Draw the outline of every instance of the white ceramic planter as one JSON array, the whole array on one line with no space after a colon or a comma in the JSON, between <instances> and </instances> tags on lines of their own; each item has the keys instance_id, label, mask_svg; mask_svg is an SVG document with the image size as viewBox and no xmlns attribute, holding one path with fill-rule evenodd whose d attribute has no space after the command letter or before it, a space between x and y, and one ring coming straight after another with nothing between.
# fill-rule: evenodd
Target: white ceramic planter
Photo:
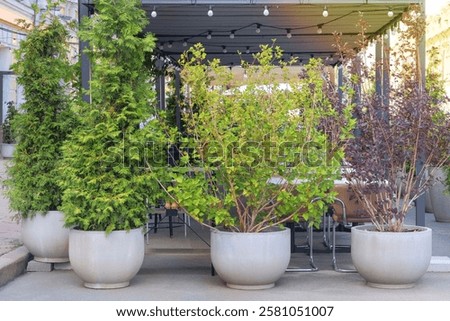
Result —
<instances>
[{"instance_id":1,"label":"white ceramic planter","mask_svg":"<svg viewBox=\"0 0 450 321\"><path fill-rule=\"evenodd\" d=\"M69 254L71 265L73 270L84 282L84 286L89 288L102 289L120 288L128 286L131 279L137 274L143 263L145 252L144 234L142 228L138 228L130 231L114 231L107 235L102 231L89 231L71 230L69 241Z\"/></svg>"},{"instance_id":2,"label":"white ceramic planter","mask_svg":"<svg viewBox=\"0 0 450 321\"><path fill-rule=\"evenodd\" d=\"M366 280L368 285L375 287L386 288L408 288L413 287L418 280L426 273L430 263L432 251L432 232L430 228L413 226L405 226L411 229L420 229L419 231L409 232L377 232L372 225L360 225L352 228L351 235L351 256L354 264L359 274Z\"/></svg>"},{"instance_id":3,"label":"white ceramic planter","mask_svg":"<svg viewBox=\"0 0 450 321\"><path fill-rule=\"evenodd\" d=\"M443 182L446 177L445 172L440 168L436 168L434 171L434 177L437 179L431 187L430 190L430 197L434 215L437 222L443 222L450 223L450 194L448 193L446 185Z\"/></svg>"},{"instance_id":4,"label":"white ceramic planter","mask_svg":"<svg viewBox=\"0 0 450 321\"><path fill-rule=\"evenodd\" d=\"M225 232L213 229L211 232L211 260L216 272L228 287L232 288L249 290L264 289L270 288L274 286L276 281L283 275L290 261L290 231L289 229L257 233L245 233Z\"/></svg>"},{"instance_id":5,"label":"white ceramic planter","mask_svg":"<svg viewBox=\"0 0 450 321\"><path fill-rule=\"evenodd\" d=\"M5 158L12 158L14 154L16 144L10 144L2 143L1 146L1 153L4 159Z\"/></svg>"},{"instance_id":6,"label":"white ceramic planter","mask_svg":"<svg viewBox=\"0 0 450 321\"><path fill-rule=\"evenodd\" d=\"M68 250L69 234L69 229L64 228L64 214L58 211L50 211L45 215L37 214L31 218L22 219L22 241L36 261L54 263L69 262Z\"/></svg>"}]
</instances>

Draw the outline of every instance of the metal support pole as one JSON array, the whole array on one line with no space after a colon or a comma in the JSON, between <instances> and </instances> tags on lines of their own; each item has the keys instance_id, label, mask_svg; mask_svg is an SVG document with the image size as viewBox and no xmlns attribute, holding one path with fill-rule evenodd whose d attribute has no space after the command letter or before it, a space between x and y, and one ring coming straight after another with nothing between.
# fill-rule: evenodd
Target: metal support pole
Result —
<instances>
[{"instance_id":1,"label":"metal support pole","mask_svg":"<svg viewBox=\"0 0 450 321\"><path fill-rule=\"evenodd\" d=\"M382 97L383 95L383 72L384 68L382 52L382 44L381 40L377 40L379 41L376 41L375 52L375 79L376 93L378 97Z\"/></svg>"},{"instance_id":2,"label":"metal support pole","mask_svg":"<svg viewBox=\"0 0 450 321\"><path fill-rule=\"evenodd\" d=\"M3 124L3 109L4 105L3 90L3 81L4 73L0 72L0 124Z\"/></svg>"},{"instance_id":3,"label":"metal support pole","mask_svg":"<svg viewBox=\"0 0 450 321\"><path fill-rule=\"evenodd\" d=\"M175 70L175 95L176 99L175 106L175 115L176 125L178 129L180 132L182 131L181 118L180 102L181 96L180 92L181 90L181 83L180 74L179 69Z\"/></svg>"},{"instance_id":4,"label":"metal support pole","mask_svg":"<svg viewBox=\"0 0 450 321\"><path fill-rule=\"evenodd\" d=\"M383 70L382 81L383 103L385 106L389 105L390 101L390 32L388 32L384 38L383 36L383 49L382 47L383 53Z\"/></svg>"},{"instance_id":5,"label":"metal support pole","mask_svg":"<svg viewBox=\"0 0 450 321\"><path fill-rule=\"evenodd\" d=\"M165 80L164 63L163 58L159 58L156 62L156 69L158 70L158 74L156 78L156 86L157 100L159 107L162 111L166 109L165 98Z\"/></svg>"},{"instance_id":6,"label":"metal support pole","mask_svg":"<svg viewBox=\"0 0 450 321\"><path fill-rule=\"evenodd\" d=\"M83 100L86 102L91 103L91 97L88 92L90 88L90 80L91 76L90 63L88 56L84 53L84 49L88 47L88 43L80 40L79 45L79 49L81 65L81 85L84 92L83 95ZM78 3L79 21L79 25L81 24L81 20L85 17L89 17L90 12L88 6L86 6L87 3L82 0L79 0Z\"/></svg>"},{"instance_id":7,"label":"metal support pole","mask_svg":"<svg viewBox=\"0 0 450 321\"><path fill-rule=\"evenodd\" d=\"M342 65L339 65L338 68L338 94L339 100L342 104L343 98L343 92L342 88L343 84L343 69Z\"/></svg>"},{"instance_id":8,"label":"metal support pole","mask_svg":"<svg viewBox=\"0 0 450 321\"><path fill-rule=\"evenodd\" d=\"M425 90L426 70L426 36L425 33L422 37L419 47L419 58L422 86L423 90ZM416 225L421 226L425 226L425 194L423 194L415 201L416 209ZM422 170L423 166L423 158L418 160L416 167L416 173L418 173ZM425 15L425 0L423 0L422 10L424 11L421 13Z\"/></svg>"}]
</instances>

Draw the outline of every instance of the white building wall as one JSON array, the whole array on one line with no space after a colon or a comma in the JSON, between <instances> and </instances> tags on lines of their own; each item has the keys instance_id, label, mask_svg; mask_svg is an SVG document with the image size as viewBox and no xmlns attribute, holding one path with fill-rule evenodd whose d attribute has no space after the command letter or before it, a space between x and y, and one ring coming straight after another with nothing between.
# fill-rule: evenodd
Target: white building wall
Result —
<instances>
[{"instance_id":1,"label":"white building wall","mask_svg":"<svg viewBox=\"0 0 450 321\"><path fill-rule=\"evenodd\" d=\"M17 19L24 19L30 23L34 20L34 12L30 5L36 3L36 0L0 0L0 72L10 72L11 65L14 61L14 55L13 51L19 47L21 41L26 38L26 33L18 27ZM3 96L0 102L2 120L4 120L6 115L7 102L14 101L18 107L24 102L23 90L16 84L16 76L7 74L3 74L2 79L3 84L1 92ZM54 12L55 15L60 16L63 21L73 20L78 18L78 0L69 0ZM77 56L78 50L78 42L74 33L73 38L71 52L73 56ZM47 5L47 0L38 0L37 3L43 12Z\"/></svg>"}]
</instances>

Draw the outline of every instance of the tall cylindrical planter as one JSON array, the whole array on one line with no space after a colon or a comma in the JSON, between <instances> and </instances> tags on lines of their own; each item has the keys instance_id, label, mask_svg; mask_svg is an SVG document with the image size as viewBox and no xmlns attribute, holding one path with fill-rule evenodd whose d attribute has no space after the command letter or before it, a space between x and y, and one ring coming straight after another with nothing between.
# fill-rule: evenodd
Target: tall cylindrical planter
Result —
<instances>
[{"instance_id":1,"label":"tall cylindrical planter","mask_svg":"<svg viewBox=\"0 0 450 321\"><path fill-rule=\"evenodd\" d=\"M445 182L446 176L445 171L441 168L434 168L434 183L430 189L430 197L434 215L437 222L450 222L450 194L447 187L444 182Z\"/></svg>"},{"instance_id":2,"label":"tall cylindrical planter","mask_svg":"<svg viewBox=\"0 0 450 321\"><path fill-rule=\"evenodd\" d=\"M264 289L270 288L274 286L276 281L283 275L290 261L290 230L288 229L255 233L246 233L226 232L213 229L211 232L211 260L216 272L228 287L232 288L249 290Z\"/></svg>"},{"instance_id":3,"label":"tall cylindrical planter","mask_svg":"<svg viewBox=\"0 0 450 321\"><path fill-rule=\"evenodd\" d=\"M432 231L430 228L415 226L405 226L408 231L402 232L382 232L376 231L372 225L360 225L352 228L351 233L351 255L354 265L361 276L366 280L368 285L381 288L406 288L413 287L418 280L426 273L430 263L432 252Z\"/></svg>"},{"instance_id":4,"label":"tall cylindrical planter","mask_svg":"<svg viewBox=\"0 0 450 321\"><path fill-rule=\"evenodd\" d=\"M132 278L137 274L143 263L145 252L144 234L142 228L139 228L128 231L114 231L107 235L104 231L91 231L71 230L69 241L69 254L71 265L73 270L84 282L85 287L97 289L103 289L122 288L128 286Z\"/></svg>"},{"instance_id":5,"label":"tall cylindrical planter","mask_svg":"<svg viewBox=\"0 0 450 321\"><path fill-rule=\"evenodd\" d=\"M4 159L5 158L13 158L16 145L17 144L10 144L2 143L1 146L1 153Z\"/></svg>"},{"instance_id":6,"label":"tall cylindrical planter","mask_svg":"<svg viewBox=\"0 0 450 321\"><path fill-rule=\"evenodd\" d=\"M29 218L24 218L22 221L22 240L25 246L34 257L34 260L41 262L54 263L68 262L69 260L68 250L69 234L69 229L64 227L64 214L58 211L50 211L44 215L39 213Z\"/></svg>"}]
</instances>

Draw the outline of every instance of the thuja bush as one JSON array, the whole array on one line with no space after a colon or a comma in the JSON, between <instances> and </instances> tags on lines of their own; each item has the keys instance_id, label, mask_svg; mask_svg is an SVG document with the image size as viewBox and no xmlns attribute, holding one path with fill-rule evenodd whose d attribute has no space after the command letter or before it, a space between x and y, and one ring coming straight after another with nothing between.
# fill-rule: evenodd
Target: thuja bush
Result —
<instances>
[{"instance_id":1,"label":"thuja bush","mask_svg":"<svg viewBox=\"0 0 450 321\"><path fill-rule=\"evenodd\" d=\"M155 97L150 74L145 67L145 58L153 49L155 45L154 37L150 34L143 35L143 30L147 23L145 13L140 7L140 0L95 0L96 13L82 22L80 33L80 39L90 44L85 53L89 56L91 62L90 103L79 101L75 107L82 123L64 147L64 157L61 167L65 174L60 181L64 191L62 208L66 216L66 225L83 230L99 231L127 230L143 226L147 219L146 201L152 203L159 190L156 182L152 177L153 173L147 173L145 167L151 164L149 160L144 166L144 152L157 153L158 148L160 119L155 107ZM156 161L158 157L148 157Z\"/></svg>"},{"instance_id":2,"label":"thuja bush","mask_svg":"<svg viewBox=\"0 0 450 321\"><path fill-rule=\"evenodd\" d=\"M16 63L12 64L12 69L17 75L17 83L23 87L25 101L20 107L20 112L16 116L12 124L13 131L17 138L18 142L12 164L8 171L10 177L7 181L11 209L18 211L24 218L39 212L45 213L50 210L56 210L61 203L62 191L56 180L59 174L57 163L62 157L61 146L74 126L74 118L69 107L72 92L71 85L74 74L74 70L68 59L68 30L56 17L49 19L46 12L41 19L41 23L35 26L23 24L29 31L27 38L21 41L19 49L15 51ZM48 1L50 11L53 2Z\"/></svg>"},{"instance_id":3,"label":"thuja bush","mask_svg":"<svg viewBox=\"0 0 450 321\"><path fill-rule=\"evenodd\" d=\"M12 128L12 124L14 121L18 112L16 107L13 101L9 101L7 104L7 111L5 119L2 125L3 143L10 144L15 144L16 142L16 136Z\"/></svg>"},{"instance_id":4,"label":"thuja bush","mask_svg":"<svg viewBox=\"0 0 450 321\"><path fill-rule=\"evenodd\" d=\"M353 125L351 118L352 105L339 104L336 90L328 80L323 62L314 59L306 66L301 76L289 74L289 66L292 62L282 62L283 51L275 45L263 45L260 52L254 55L254 63L242 62L241 67L245 70L246 78L241 82L237 81L228 67L221 65L219 60L208 61L204 48L200 45L195 45L183 55L181 76L186 89L186 99L183 106L183 119L186 135L182 138L179 165L167 169L171 176L170 183L160 182L168 195L193 217L204 224L241 232L260 232L275 226L280 226L289 221L305 220L310 224L319 224L326 201L330 201L333 195L329 192L340 173L340 167L343 156L343 143L348 136Z\"/></svg>"}]
</instances>

